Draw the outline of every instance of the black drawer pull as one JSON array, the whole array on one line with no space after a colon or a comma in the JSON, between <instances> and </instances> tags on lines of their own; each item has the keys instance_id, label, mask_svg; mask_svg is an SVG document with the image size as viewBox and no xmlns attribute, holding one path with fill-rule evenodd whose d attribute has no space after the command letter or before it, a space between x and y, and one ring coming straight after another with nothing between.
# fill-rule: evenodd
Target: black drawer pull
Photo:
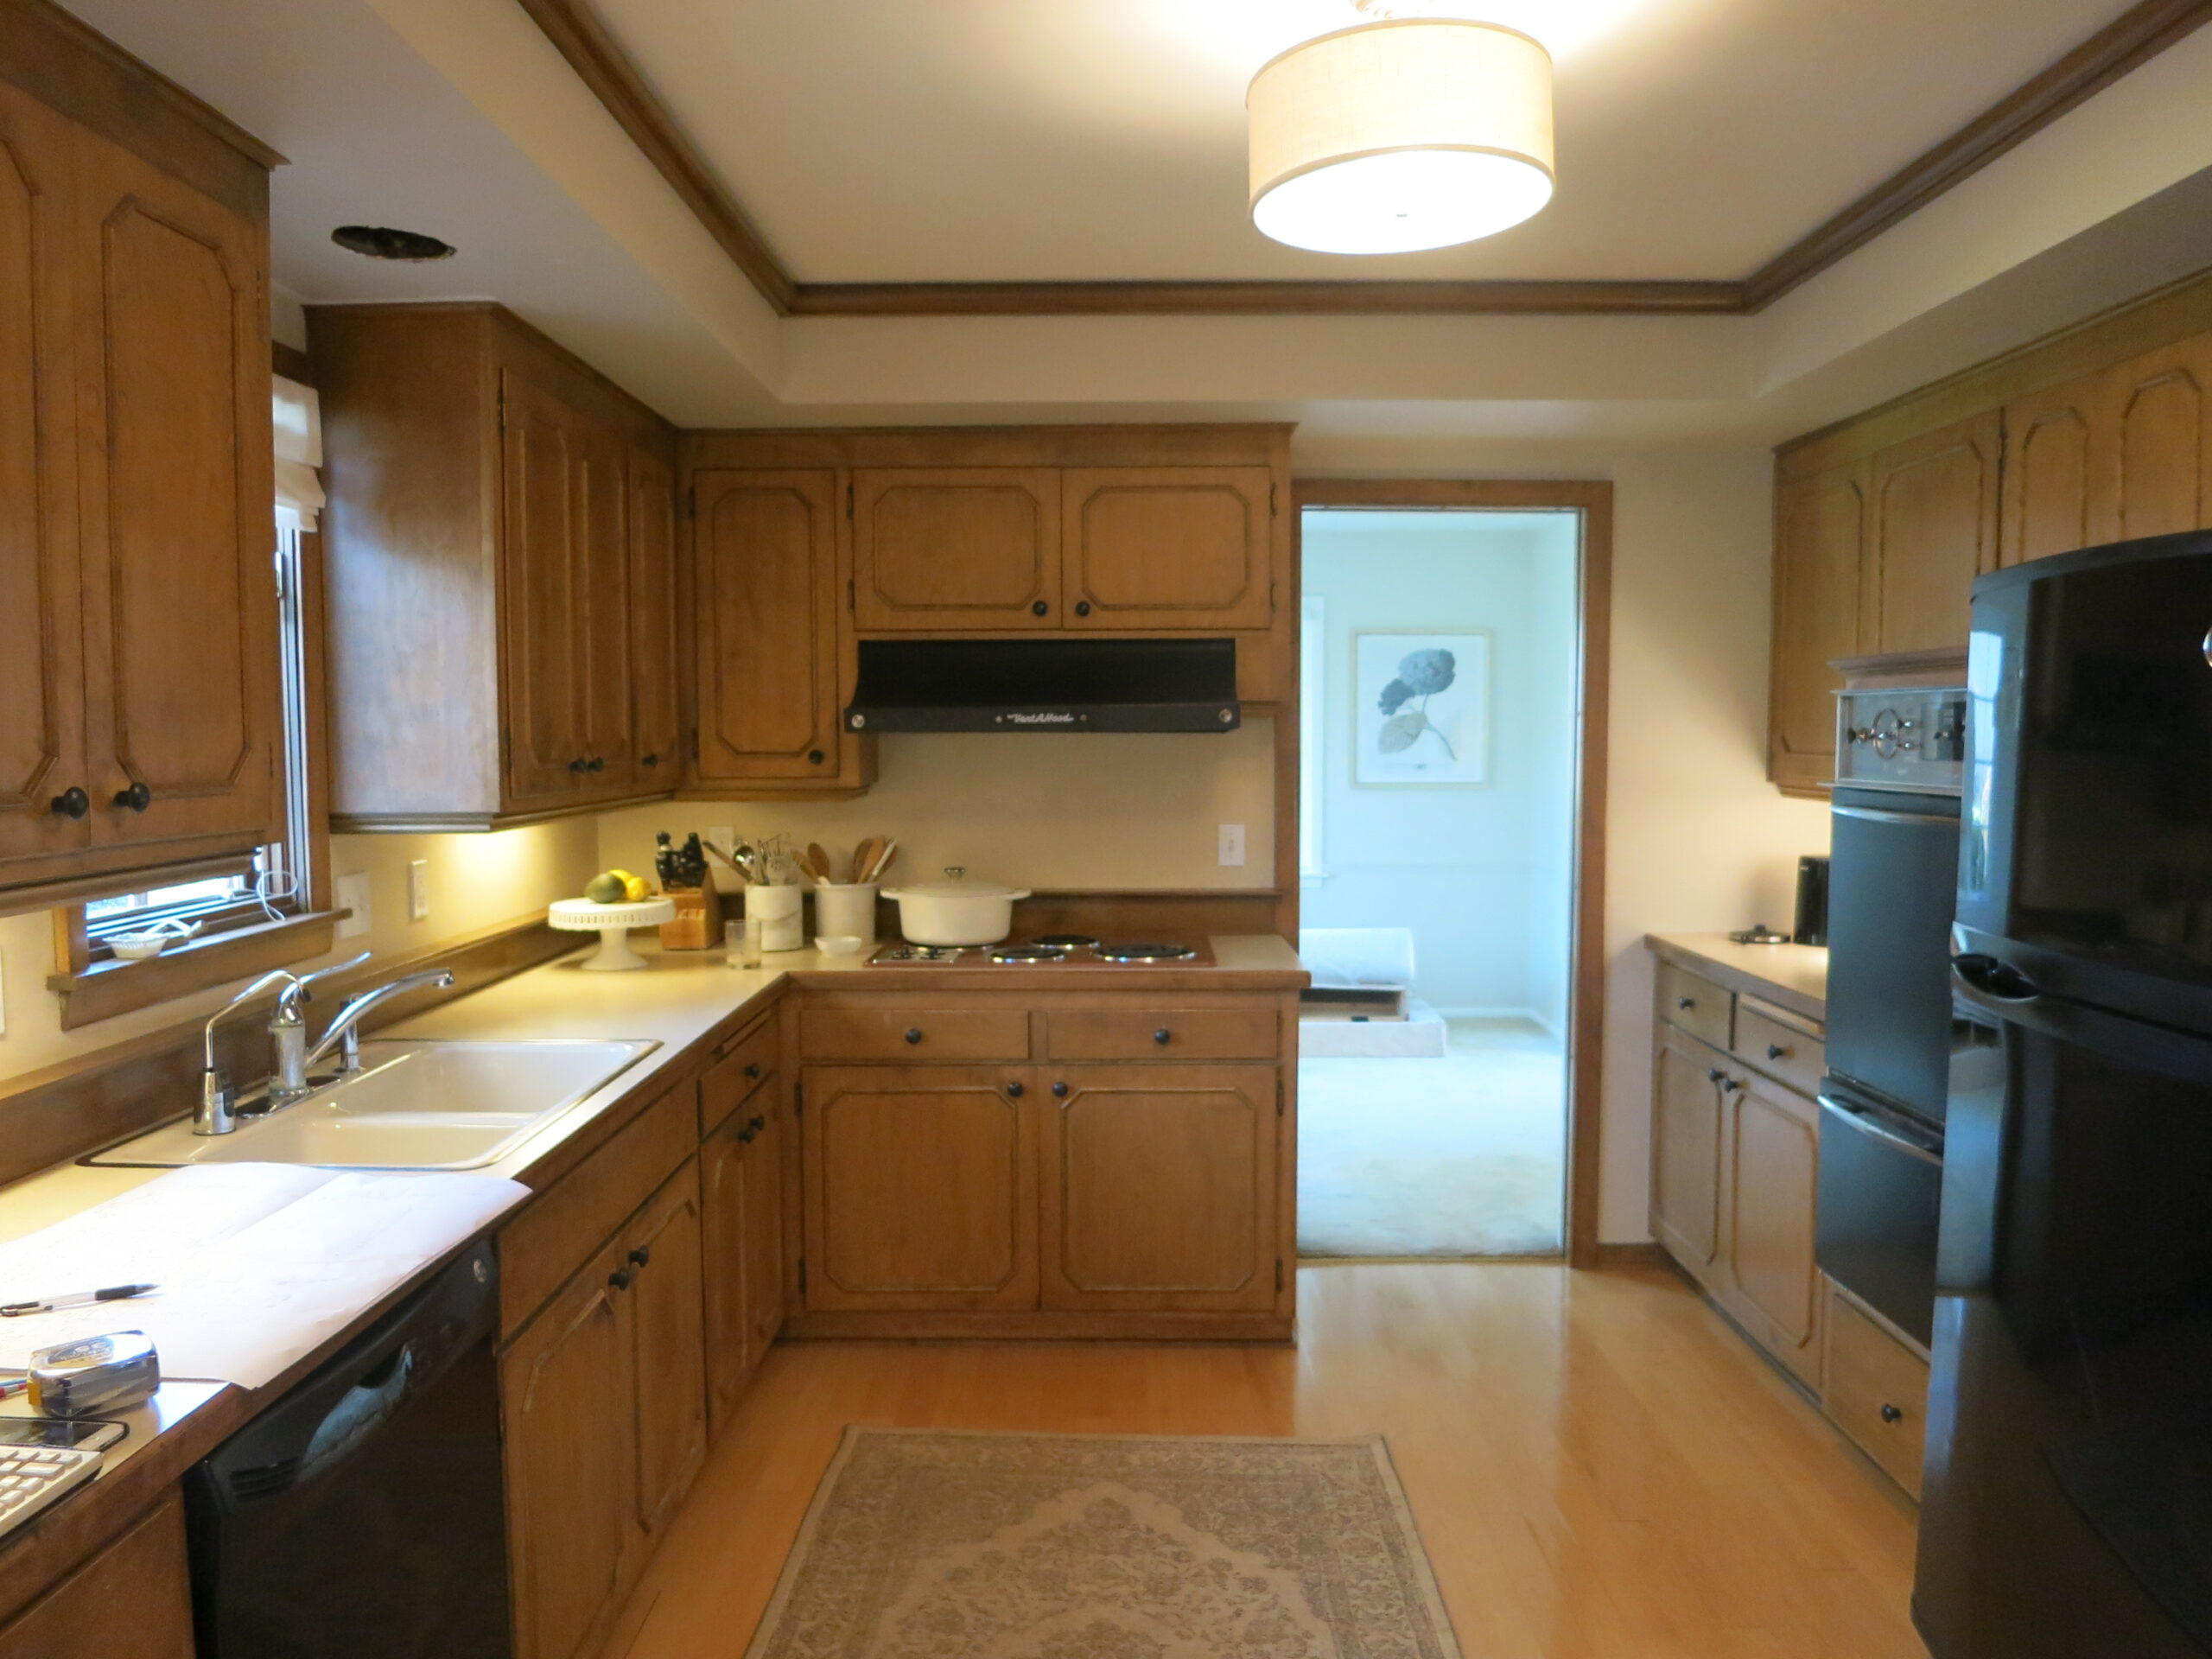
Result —
<instances>
[{"instance_id":1,"label":"black drawer pull","mask_svg":"<svg viewBox=\"0 0 2212 1659\"><path fill-rule=\"evenodd\" d=\"M1070 1092L1070 1086L1065 1080L1054 1082L1052 1085L1052 1092L1055 1097L1065 1099Z\"/></svg>"},{"instance_id":2,"label":"black drawer pull","mask_svg":"<svg viewBox=\"0 0 2212 1659\"><path fill-rule=\"evenodd\" d=\"M749 1122L749 1132L756 1135L766 1128L766 1123L765 1117L760 1116L755 1116Z\"/></svg>"},{"instance_id":3,"label":"black drawer pull","mask_svg":"<svg viewBox=\"0 0 2212 1659\"><path fill-rule=\"evenodd\" d=\"M757 1082L762 1075L760 1065L757 1063L749 1063L743 1067L741 1075L747 1080Z\"/></svg>"},{"instance_id":4,"label":"black drawer pull","mask_svg":"<svg viewBox=\"0 0 2212 1659\"><path fill-rule=\"evenodd\" d=\"M1694 1009L1696 1005L1696 1000L1694 996L1684 995L1677 997L1676 1005L1679 1011L1688 1011Z\"/></svg>"},{"instance_id":5,"label":"black drawer pull","mask_svg":"<svg viewBox=\"0 0 2212 1659\"><path fill-rule=\"evenodd\" d=\"M571 760L568 765L568 770L573 774L582 774L588 770L588 762L586 759L580 757Z\"/></svg>"},{"instance_id":6,"label":"black drawer pull","mask_svg":"<svg viewBox=\"0 0 2212 1659\"><path fill-rule=\"evenodd\" d=\"M1155 1045L1165 1046L1170 1043L1172 1035L1170 1028L1163 1027L1155 1030L1152 1036Z\"/></svg>"},{"instance_id":7,"label":"black drawer pull","mask_svg":"<svg viewBox=\"0 0 2212 1659\"><path fill-rule=\"evenodd\" d=\"M129 788L116 792L112 798L115 807L143 813L151 803L151 791L144 781L135 781Z\"/></svg>"},{"instance_id":8,"label":"black drawer pull","mask_svg":"<svg viewBox=\"0 0 2212 1659\"><path fill-rule=\"evenodd\" d=\"M1709 1082L1718 1084L1724 1080L1726 1073L1718 1068L1709 1068L1707 1075Z\"/></svg>"},{"instance_id":9,"label":"black drawer pull","mask_svg":"<svg viewBox=\"0 0 2212 1659\"><path fill-rule=\"evenodd\" d=\"M904 1040L910 1046L918 1045L923 1039L923 1033L919 1027L910 1027L904 1033Z\"/></svg>"},{"instance_id":10,"label":"black drawer pull","mask_svg":"<svg viewBox=\"0 0 2212 1659\"><path fill-rule=\"evenodd\" d=\"M647 768L656 767L659 763L660 758L657 753L647 753L640 757L640 765Z\"/></svg>"},{"instance_id":11,"label":"black drawer pull","mask_svg":"<svg viewBox=\"0 0 2212 1659\"><path fill-rule=\"evenodd\" d=\"M1077 615L1080 617L1088 617L1091 613L1092 607L1090 602L1087 601L1078 601L1074 608Z\"/></svg>"},{"instance_id":12,"label":"black drawer pull","mask_svg":"<svg viewBox=\"0 0 2212 1659\"><path fill-rule=\"evenodd\" d=\"M52 812L73 819L82 819L88 815L91 806L90 798L83 787L73 785L49 801Z\"/></svg>"},{"instance_id":13,"label":"black drawer pull","mask_svg":"<svg viewBox=\"0 0 2212 1659\"><path fill-rule=\"evenodd\" d=\"M1732 1077L1725 1076L1720 1080L1719 1087L1724 1094L1732 1093L1741 1090L1745 1086L1741 1081Z\"/></svg>"},{"instance_id":14,"label":"black drawer pull","mask_svg":"<svg viewBox=\"0 0 2212 1659\"><path fill-rule=\"evenodd\" d=\"M1892 1404L1885 1402L1879 1407L1879 1414L1883 1422L1894 1424L1902 1421L1904 1416L1903 1411Z\"/></svg>"},{"instance_id":15,"label":"black drawer pull","mask_svg":"<svg viewBox=\"0 0 2212 1659\"><path fill-rule=\"evenodd\" d=\"M1046 616L1049 611L1049 604L1041 599L1033 602L1031 607L1032 614L1039 617Z\"/></svg>"},{"instance_id":16,"label":"black drawer pull","mask_svg":"<svg viewBox=\"0 0 2212 1659\"><path fill-rule=\"evenodd\" d=\"M628 1259L632 1264L641 1268L648 1265L651 1258L650 1248L646 1246L639 1246L628 1252Z\"/></svg>"},{"instance_id":17,"label":"black drawer pull","mask_svg":"<svg viewBox=\"0 0 2212 1659\"><path fill-rule=\"evenodd\" d=\"M1783 1046L1770 1044L1766 1046L1766 1057L1772 1061L1778 1061L1789 1057L1789 1050Z\"/></svg>"},{"instance_id":18,"label":"black drawer pull","mask_svg":"<svg viewBox=\"0 0 2212 1659\"><path fill-rule=\"evenodd\" d=\"M607 1281L610 1287L619 1291L626 1291L634 1283L638 1271L633 1268L623 1268L611 1273Z\"/></svg>"},{"instance_id":19,"label":"black drawer pull","mask_svg":"<svg viewBox=\"0 0 2212 1659\"><path fill-rule=\"evenodd\" d=\"M1006 1092L1009 1098L1020 1098L1025 1093L1024 1084L1018 1081L1007 1083Z\"/></svg>"},{"instance_id":20,"label":"black drawer pull","mask_svg":"<svg viewBox=\"0 0 2212 1659\"><path fill-rule=\"evenodd\" d=\"M808 756L810 765L819 766L823 764L825 758L824 752L819 749L810 750Z\"/></svg>"}]
</instances>

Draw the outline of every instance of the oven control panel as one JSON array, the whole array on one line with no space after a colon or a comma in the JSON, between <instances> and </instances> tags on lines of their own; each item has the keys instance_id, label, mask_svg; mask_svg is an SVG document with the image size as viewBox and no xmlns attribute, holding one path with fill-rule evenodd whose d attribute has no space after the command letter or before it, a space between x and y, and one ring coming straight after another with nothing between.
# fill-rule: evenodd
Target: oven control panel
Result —
<instances>
[{"instance_id":1,"label":"oven control panel","mask_svg":"<svg viewBox=\"0 0 2212 1659\"><path fill-rule=\"evenodd\" d=\"M1957 796L1962 790L1965 759L1967 694L1962 687L1846 690L1839 695L1835 782L1840 785L1856 785Z\"/></svg>"}]
</instances>

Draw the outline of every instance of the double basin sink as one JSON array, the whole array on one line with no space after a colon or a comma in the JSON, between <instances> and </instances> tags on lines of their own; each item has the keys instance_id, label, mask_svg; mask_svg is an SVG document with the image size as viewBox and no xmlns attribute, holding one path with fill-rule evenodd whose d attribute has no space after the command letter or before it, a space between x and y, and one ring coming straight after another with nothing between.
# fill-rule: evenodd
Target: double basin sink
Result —
<instances>
[{"instance_id":1,"label":"double basin sink","mask_svg":"<svg viewBox=\"0 0 2212 1659\"><path fill-rule=\"evenodd\" d=\"M93 1165L168 1167L237 1162L270 1162L342 1168L468 1170L495 1164L553 1119L576 1105L659 1045L651 1040L378 1040L360 1044L361 1070L325 1084L301 1101L263 1116L245 1116L232 1133L211 1136L194 1135L188 1116L111 1147L84 1160Z\"/></svg>"}]
</instances>

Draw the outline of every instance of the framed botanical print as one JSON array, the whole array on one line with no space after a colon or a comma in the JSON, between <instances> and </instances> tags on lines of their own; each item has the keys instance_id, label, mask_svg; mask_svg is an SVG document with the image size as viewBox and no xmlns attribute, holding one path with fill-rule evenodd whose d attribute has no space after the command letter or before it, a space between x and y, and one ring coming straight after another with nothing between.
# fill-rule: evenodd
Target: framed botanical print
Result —
<instances>
[{"instance_id":1,"label":"framed botanical print","mask_svg":"<svg viewBox=\"0 0 2212 1659\"><path fill-rule=\"evenodd\" d=\"M1353 784L1362 787L1480 786L1488 784L1491 636L1484 631L1443 633L1361 632L1353 636Z\"/></svg>"}]
</instances>

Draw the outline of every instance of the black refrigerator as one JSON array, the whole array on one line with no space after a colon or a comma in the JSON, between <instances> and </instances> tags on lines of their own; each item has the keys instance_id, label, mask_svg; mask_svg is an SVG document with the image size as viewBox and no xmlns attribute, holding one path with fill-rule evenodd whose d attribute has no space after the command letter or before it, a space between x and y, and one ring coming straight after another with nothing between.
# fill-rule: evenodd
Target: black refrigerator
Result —
<instances>
[{"instance_id":1,"label":"black refrigerator","mask_svg":"<svg viewBox=\"0 0 2212 1659\"><path fill-rule=\"evenodd\" d=\"M1915 1616L1936 1659L2171 1659L2212 1655L2212 535L2189 533L2037 561L1975 583L1968 674L1968 736L1952 969L1958 1009L1988 1034L1950 1081L1926 1459Z\"/></svg>"}]
</instances>

